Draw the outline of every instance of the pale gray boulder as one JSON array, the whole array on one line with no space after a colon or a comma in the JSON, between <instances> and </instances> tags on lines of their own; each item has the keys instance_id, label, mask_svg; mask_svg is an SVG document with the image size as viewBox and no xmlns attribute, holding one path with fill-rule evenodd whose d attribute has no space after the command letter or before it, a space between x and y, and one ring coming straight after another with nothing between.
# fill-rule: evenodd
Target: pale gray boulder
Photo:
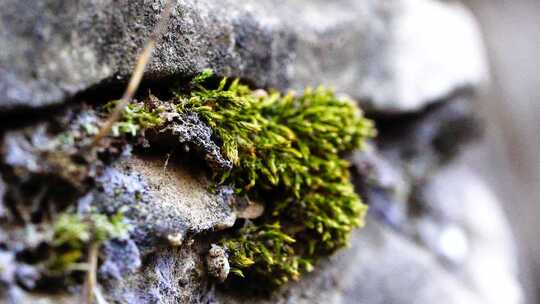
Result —
<instances>
[{"instance_id":1,"label":"pale gray boulder","mask_svg":"<svg viewBox=\"0 0 540 304\"><path fill-rule=\"evenodd\" d=\"M179 0L166 34L148 68L146 80L158 80L192 76L206 68L212 68L220 75L240 77L258 87L301 90L306 86L327 85L358 99L367 107L380 112L401 112L418 110L460 89L475 87L484 80L486 71L481 42L476 24L469 12L459 4L429 0L369 1L341 0L337 1L221 0ZM59 1L3 0L0 5L0 108L7 110L16 108L57 105L81 92L97 86L101 88L112 82L126 83L137 54L153 27L162 7L162 1Z\"/></svg>"}]
</instances>

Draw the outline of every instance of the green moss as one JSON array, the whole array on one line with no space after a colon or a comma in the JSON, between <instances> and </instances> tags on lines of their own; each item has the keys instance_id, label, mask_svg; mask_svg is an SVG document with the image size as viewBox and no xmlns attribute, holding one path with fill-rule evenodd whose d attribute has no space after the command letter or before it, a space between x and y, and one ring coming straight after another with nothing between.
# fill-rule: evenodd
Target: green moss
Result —
<instances>
[{"instance_id":1,"label":"green moss","mask_svg":"<svg viewBox=\"0 0 540 304\"><path fill-rule=\"evenodd\" d=\"M240 230L236 237L224 239L221 243L228 249L229 253L230 264L232 265L231 272L242 278L255 279L260 282L262 278L267 283L271 283L271 287L276 287L285 283L290 279L298 279L302 270L311 271L312 267L312 259L306 258L299 256L295 247L296 240L282 230L283 229L278 222L272 224L248 225Z\"/></svg>"},{"instance_id":2,"label":"green moss","mask_svg":"<svg viewBox=\"0 0 540 304\"><path fill-rule=\"evenodd\" d=\"M131 103L123 110L121 119L113 125L112 130L113 136L128 135L135 136L140 132L146 129L162 125L164 122L157 111L148 109L143 103ZM107 111L111 111L116 105L118 101L111 101L104 106Z\"/></svg>"},{"instance_id":3,"label":"green moss","mask_svg":"<svg viewBox=\"0 0 540 304\"><path fill-rule=\"evenodd\" d=\"M69 213L63 213L58 217L53 226L52 255L47 264L48 269L52 271L64 271L69 270L78 262L80 262L85 253L86 249L90 243L100 243L109 239L122 237L127 234L129 227L124 221L123 215L119 213L110 217L103 214L93 213L85 215Z\"/></svg>"},{"instance_id":4,"label":"green moss","mask_svg":"<svg viewBox=\"0 0 540 304\"><path fill-rule=\"evenodd\" d=\"M211 71L207 70L192 80L190 94L177 93L172 102L175 106L175 111L181 114L195 114L213 131L213 140L221 147L221 153L233 163L233 169L214 172L217 183L233 185L238 195L242 195L265 204L264 215L222 240L221 244L227 248L233 273L265 288L277 287L292 279L297 279L303 271L311 271L313 262L321 256L326 255L345 245L352 230L362 225L367 206L362 203L349 180L349 163L342 158L344 154L355 149L361 149L367 139L375 135L373 123L365 117L353 102L336 96L333 91L325 88L309 89L298 95L291 93L284 95L274 92L254 91L235 80L222 79L219 83L215 83Z\"/></svg>"},{"instance_id":5,"label":"green moss","mask_svg":"<svg viewBox=\"0 0 540 304\"><path fill-rule=\"evenodd\" d=\"M246 86L240 84L237 80L230 83L224 78L216 89L208 89L203 86L204 77L197 77L194 83L195 88L190 97L179 97L178 109L182 112L188 111L197 113L206 124L211 127L221 144L222 151L234 164L233 170L218 173L220 182L235 185L237 193L265 203L266 207L265 215L239 231L236 235L221 241L228 248L233 272L270 286L278 286L292 279L296 279L302 271L310 270L312 262L322 255L328 254L345 245L352 229L363 225L363 218L367 209L355 192L349 180L348 162L341 158L344 153L363 146L366 139L375 135L372 122L364 118L359 110L352 102L336 97L332 91L324 88L308 89L298 96L291 94L283 96L275 92L268 94L255 94Z\"/></svg>"}]
</instances>

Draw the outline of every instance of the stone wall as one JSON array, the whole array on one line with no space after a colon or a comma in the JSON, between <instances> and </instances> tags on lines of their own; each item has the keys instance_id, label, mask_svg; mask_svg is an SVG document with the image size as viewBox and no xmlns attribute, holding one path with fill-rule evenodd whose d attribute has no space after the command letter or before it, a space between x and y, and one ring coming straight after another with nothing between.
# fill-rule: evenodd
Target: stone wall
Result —
<instances>
[{"instance_id":1,"label":"stone wall","mask_svg":"<svg viewBox=\"0 0 540 304\"><path fill-rule=\"evenodd\" d=\"M508 224L496 198L478 175L459 159L482 133L473 109L474 92L488 80L483 47L474 18L464 6L452 1L423 0L367 1L279 0L205 1L179 0L166 33L147 70L142 90L159 90L189 79L208 67L220 76L238 77L255 88L299 91L308 86L326 85L355 99L375 122L379 133L366 149L349 154L353 184L370 207L366 227L355 231L348 247L317 262L315 270L269 295L250 294L241 288L222 285L207 274L206 257L211 243L218 239L222 230L235 226L239 216L229 202L231 193L209 191L209 179L205 167L182 154L182 147L153 145L142 150L111 140L107 160L84 159L73 162L59 158L54 143L61 133L80 134L99 118L95 107L115 98L128 77L137 55L163 7L160 1L49 1L5 0L0 3L0 110L2 133L0 227L0 298L10 303L71 303L82 294L80 280L67 282L63 276L45 275L38 261L40 248L47 245L51 237L43 227L55 214L73 205L79 210L97 209L106 214L123 209L134 228L127 239L107 241L101 248L98 281L105 300L121 303L522 303L521 288L517 280L516 258ZM82 149L83 143L62 143L62 149Z\"/></svg>"}]
</instances>

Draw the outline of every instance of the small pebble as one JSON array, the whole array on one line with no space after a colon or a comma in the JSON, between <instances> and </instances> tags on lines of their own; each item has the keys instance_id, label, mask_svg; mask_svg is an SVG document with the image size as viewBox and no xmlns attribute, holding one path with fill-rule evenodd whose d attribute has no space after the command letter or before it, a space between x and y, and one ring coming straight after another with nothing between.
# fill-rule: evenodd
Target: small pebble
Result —
<instances>
[{"instance_id":1,"label":"small pebble","mask_svg":"<svg viewBox=\"0 0 540 304\"><path fill-rule=\"evenodd\" d=\"M227 254L224 248L218 245L212 244L206 258L208 272L211 276L215 278L220 282L225 281L228 276L230 269L230 267Z\"/></svg>"},{"instance_id":2,"label":"small pebble","mask_svg":"<svg viewBox=\"0 0 540 304\"><path fill-rule=\"evenodd\" d=\"M177 247L181 246L184 240L184 237L182 233L176 233L172 234L168 234L167 239L171 245Z\"/></svg>"}]
</instances>

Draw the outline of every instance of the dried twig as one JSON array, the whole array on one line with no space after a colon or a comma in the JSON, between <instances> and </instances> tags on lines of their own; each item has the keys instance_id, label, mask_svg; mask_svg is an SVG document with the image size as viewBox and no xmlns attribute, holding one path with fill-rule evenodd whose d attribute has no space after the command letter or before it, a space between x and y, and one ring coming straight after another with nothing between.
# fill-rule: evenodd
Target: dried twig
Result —
<instances>
[{"instance_id":1,"label":"dried twig","mask_svg":"<svg viewBox=\"0 0 540 304\"><path fill-rule=\"evenodd\" d=\"M86 274L85 287L85 292L86 304L93 304L94 302L95 291L97 287L97 270L98 256L100 244L98 242L94 242L89 246L88 257L88 269Z\"/></svg>"},{"instance_id":2,"label":"dried twig","mask_svg":"<svg viewBox=\"0 0 540 304\"><path fill-rule=\"evenodd\" d=\"M154 49L166 30L170 17L175 6L176 0L168 0L160 16L158 23L149 38L144 49L139 55L132 75L128 85L121 99L113 110L109 117L98 133L95 137L92 143L92 147L99 145L100 141L110 133L113 127L114 123L118 121L122 113L133 97L140 83L147 64L150 59Z\"/></svg>"}]
</instances>

